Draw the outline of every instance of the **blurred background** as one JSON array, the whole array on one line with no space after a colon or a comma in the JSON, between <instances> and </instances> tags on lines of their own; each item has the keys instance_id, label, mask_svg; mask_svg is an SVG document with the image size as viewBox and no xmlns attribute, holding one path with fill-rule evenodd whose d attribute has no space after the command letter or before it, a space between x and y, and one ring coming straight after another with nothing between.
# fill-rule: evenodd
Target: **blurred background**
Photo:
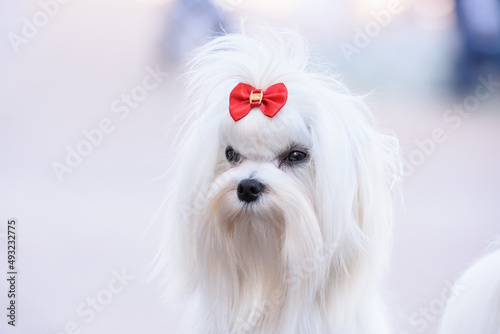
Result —
<instances>
[{"instance_id":1,"label":"blurred background","mask_svg":"<svg viewBox=\"0 0 500 334\"><path fill-rule=\"evenodd\" d=\"M402 190L403 205L397 205L393 267L387 281L386 294L396 334L435 333L453 282L500 233L500 2L495 0L312 0L308 1L290 0L64 0L14 1L0 0L0 255L2 272L6 272L6 228L9 217L18 219L18 292L16 328L6 325L7 317L1 316L0 333L177 333L184 306L160 303L160 288L142 281L140 273L152 254L152 237L143 234L161 204L171 181L164 174L171 162L173 130L171 126L180 92L179 69L190 51L224 30L234 31L243 16L249 24L263 22L279 27L296 29L309 40L314 53L330 65L356 94L372 92L369 101L382 127L394 130L400 139L405 168L405 180ZM0 309L8 306L6 279L0 279Z\"/></svg>"}]
</instances>

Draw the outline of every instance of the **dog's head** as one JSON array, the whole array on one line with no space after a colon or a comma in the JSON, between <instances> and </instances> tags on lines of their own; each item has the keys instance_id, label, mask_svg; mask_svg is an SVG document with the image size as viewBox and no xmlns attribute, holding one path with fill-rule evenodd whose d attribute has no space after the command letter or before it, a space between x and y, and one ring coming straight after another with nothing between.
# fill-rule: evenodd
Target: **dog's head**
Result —
<instances>
[{"instance_id":1,"label":"dog's head","mask_svg":"<svg viewBox=\"0 0 500 334\"><path fill-rule=\"evenodd\" d=\"M286 290L281 296L285 299L296 293L303 300L314 297L319 288L325 290L339 284L353 284L362 273L371 275L368 279L377 280L379 269L384 267L391 236L391 202L390 189L399 171L396 139L374 129L368 109L360 98L350 95L344 86L320 68L311 66L303 40L292 33L267 32L253 37L238 34L219 37L199 50L191 63L186 91L186 121L178 144L178 155L174 162L176 172L171 196L167 201L169 211L167 224L169 239L165 251L172 274L170 280L203 291L215 305L225 305L229 318L232 306L241 304L242 300L261 299L270 295L278 288ZM230 94L240 82L265 91L274 84L283 83L287 91L286 102L273 117L266 116L257 105L236 122L229 111Z\"/></svg>"}]
</instances>

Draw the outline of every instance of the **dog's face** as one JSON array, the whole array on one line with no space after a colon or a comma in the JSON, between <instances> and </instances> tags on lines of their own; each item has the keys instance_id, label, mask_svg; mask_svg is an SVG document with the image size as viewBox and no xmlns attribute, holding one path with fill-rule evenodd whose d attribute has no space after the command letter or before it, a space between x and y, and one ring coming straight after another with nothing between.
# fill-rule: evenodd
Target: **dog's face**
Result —
<instances>
[{"instance_id":1,"label":"dog's face","mask_svg":"<svg viewBox=\"0 0 500 334\"><path fill-rule=\"evenodd\" d=\"M208 189L206 196L194 196L199 208L190 213L194 228L198 230L196 243L198 251L196 255L200 263L207 264L204 276L219 285L222 277L227 280L224 284L249 294L271 293L280 284L287 284L291 272L300 270L301 262L324 244L315 207L315 160L310 129L300 114L291 106L285 106L275 117L270 118L262 114L258 108L254 108L247 116L237 122L228 117L220 125L214 170L213 177L205 179L209 186L200 189ZM266 291L250 291L254 285L263 287L267 284ZM316 275L310 275L309 279L315 279Z\"/></svg>"},{"instance_id":2,"label":"dog's face","mask_svg":"<svg viewBox=\"0 0 500 334\"><path fill-rule=\"evenodd\" d=\"M249 223L256 219L267 219L269 224L284 224L285 216L292 211L298 210L296 198L301 198L311 209L314 202L313 183L314 171L310 131L300 115L285 107L280 114L272 118L263 115L257 107L244 118L236 122L229 120L222 125L214 182L218 187L214 200L209 200L210 211L218 214L218 220L230 221L233 225L243 220Z\"/></svg>"}]
</instances>

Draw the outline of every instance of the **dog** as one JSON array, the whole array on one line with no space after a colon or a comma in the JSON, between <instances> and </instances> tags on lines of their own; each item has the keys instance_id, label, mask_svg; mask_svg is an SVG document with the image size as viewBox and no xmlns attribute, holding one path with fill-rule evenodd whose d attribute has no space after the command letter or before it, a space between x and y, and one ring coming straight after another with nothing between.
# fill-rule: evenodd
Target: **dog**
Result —
<instances>
[{"instance_id":1,"label":"dog","mask_svg":"<svg viewBox=\"0 0 500 334\"><path fill-rule=\"evenodd\" d=\"M440 334L470 334L474 333L487 334L500 334L500 248L488 254L471 266L460 278L455 285L456 297L449 300L441 321ZM500 240L496 243L500 246Z\"/></svg>"},{"instance_id":2,"label":"dog","mask_svg":"<svg viewBox=\"0 0 500 334\"><path fill-rule=\"evenodd\" d=\"M186 322L184 332L210 334L343 334L390 333L389 324L379 286L388 266L393 224L392 196L401 174L398 141L390 132L378 129L363 97L353 95L326 67L311 59L306 41L294 32L265 29L219 36L198 49L187 66L182 110L179 117L184 123L177 138L171 173L173 181L170 188L157 270L166 284L167 296L175 294L189 298L191 318Z\"/></svg>"}]
</instances>

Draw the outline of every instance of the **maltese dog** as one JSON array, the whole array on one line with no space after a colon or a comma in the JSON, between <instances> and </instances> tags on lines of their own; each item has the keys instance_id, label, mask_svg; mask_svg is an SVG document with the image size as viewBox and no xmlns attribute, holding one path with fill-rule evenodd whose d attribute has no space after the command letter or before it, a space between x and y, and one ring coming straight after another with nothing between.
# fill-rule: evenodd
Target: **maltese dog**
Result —
<instances>
[{"instance_id":1,"label":"maltese dog","mask_svg":"<svg viewBox=\"0 0 500 334\"><path fill-rule=\"evenodd\" d=\"M277 32L267 28L253 34L230 34L219 37L197 50L188 66L182 117L183 126L176 141L177 154L173 164L174 181L167 199L166 231L158 261L168 291L189 296L191 320L187 321L184 332L210 334L339 334L390 333L380 293L381 279L388 265L392 226L392 190L400 175L398 144L393 136L376 129L370 111L360 97L354 96L323 67L312 63L304 40L292 32Z\"/></svg>"}]
</instances>

